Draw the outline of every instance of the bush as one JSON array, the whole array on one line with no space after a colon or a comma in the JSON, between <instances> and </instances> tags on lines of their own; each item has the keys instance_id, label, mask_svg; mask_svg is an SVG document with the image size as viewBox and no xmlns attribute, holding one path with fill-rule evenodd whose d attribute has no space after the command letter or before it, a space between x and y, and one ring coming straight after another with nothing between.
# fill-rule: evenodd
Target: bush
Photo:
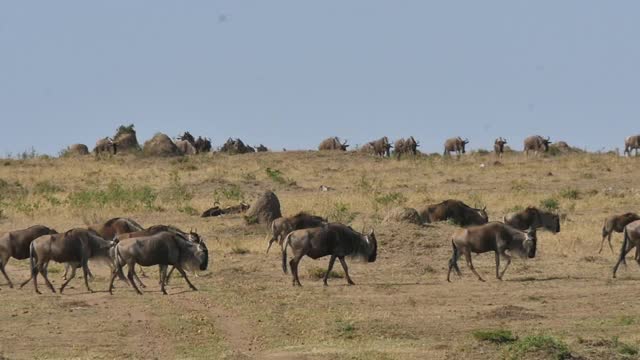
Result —
<instances>
[{"instance_id":1,"label":"bush","mask_svg":"<svg viewBox=\"0 0 640 360\"><path fill-rule=\"evenodd\" d=\"M478 330L473 332L473 336L479 341L491 342L498 344L510 343L516 341L517 337L513 335L511 331L507 330L499 329L497 330Z\"/></svg>"},{"instance_id":2,"label":"bush","mask_svg":"<svg viewBox=\"0 0 640 360\"><path fill-rule=\"evenodd\" d=\"M571 353L567 345L563 342L551 336L545 335L535 335L531 336L528 336L515 342L507 348L508 359L520 359L529 353L535 353L536 357L561 360L572 358Z\"/></svg>"},{"instance_id":3,"label":"bush","mask_svg":"<svg viewBox=\"0 0 640 360\"><path fill-rule=\"evenodd\" d=\"M548 199L544 199L540 202L540 206L545 209L549 211L555 211L559 209L560 205L558 200L554 198L546 198Z\"/></svg>"}]
</instances>

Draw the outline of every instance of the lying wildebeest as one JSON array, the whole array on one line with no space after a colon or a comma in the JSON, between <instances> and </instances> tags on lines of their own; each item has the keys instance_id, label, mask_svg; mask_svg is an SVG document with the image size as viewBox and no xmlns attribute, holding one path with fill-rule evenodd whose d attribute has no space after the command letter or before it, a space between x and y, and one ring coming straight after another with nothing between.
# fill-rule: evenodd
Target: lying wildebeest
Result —
<instances>
[{"instance_id":1,"label":"lying wildebeest","mask_svg":"<svg viewBox=\"0 0 640 360\"><path fill-rule=\"evenodd\" d=\"M444 149L443 156L449 156L451 152L456 152L458 157L466 153L465 147L469 142L468 138L463 140L460 136L455 138L451 138L446 140L444 144Z\"/></svg>"},{"instance_id":2,"label":"lying wildebeest","mask_svg":"<svg viewBox=\"0 0 640 360\"><path fill-rule=\"evenodd\" d=\"M450 281L450 275L453 268L460 277L461 273L457 263L458 259L463 253L467 264L473 273L477 276L480 281L485 281L477 272L474 267L472 262L471 253L473 252L478 254L491 251L495 251L496 271L496 278L501 280L511 262L511 255L516 254L522 257L534 258L536 254L537 240L535 228L530 229L526 232L521 231L510 226L499 222L492 222L490 223L459 230L454 233L451 238L453 253L449 263L447 281ZM500 257L508 261L501 273L500 271ZM508 250L510 255L506 255Z\"/></svg>"},{"instance_id":3,"label":"lying wildebeest","mask_svg":"<svg viewBox=\"0 0 640 360\"><path fill-rule=\"evenodd\" d=\"M638 154L638 148L640 148L640 135L633 135L635 136L630 136L626 138L625 139L625 144L624 155L632 156L631 155L631 151L635 149L635 156L639 155Z\"/></svg>"},{"instance_id":4,"label":"lying wildebeest","mask_svg":"<svg viewBox=\"0 0 640 360\"><path fill-rule=\"evenodd\" d=\"M292 231L285 239L282 254L282 263L283 271L287 274L287 247L291 246L293 257L289 263L292 273L294 286L301 286L298 275L298 266L300 261L305 255L313 259L331 255L328 268L324 278L324 285L327 286L328 277L333 267L336 258L338 258L342 266L349 285L356 285L349 276L347 264L344 260L345 256L366 258L368 262L375 262L377 255L377 242L373 229L368 235L364 235L347 226L340 224L328 224L327 226Z\"/></svg>"},{"instance_id":5,"label":"lying wildebeest","mask_svg":"<svg viewBox=\"0 0 640 360\"><path fill-rule=\"evenodd\" d=\"M346 151L349 146L346 139L342 144L340 141L338 137L331 137L333 138L328 138L322 141L318 148L318 150L335 150Z\"/></svg>"},{"instance_id":6,"label":"lying wildebeest","mask_svg":"<svg viewBox=\"0 0 640 360\"><path fill-rule=\"evenodd\" d=\"M455 223L461 226L476 225L481 225L488 222L488 216L486 211L486 207L482 209L473 208L458 200L449 199L437 204L429 205L421 210L419 213L424 222L430 223L451 220Z\"/></svg>"},{"instance_id":7,"label":"lying wildebeest","mask_svg":"<svg viewBox=\"0 0 640 360\"><path fill-rule=\"evenodd\" d=\"M210 152L212 148L211 140L208 138L202 138L200 135L197 140L195 142L194 146L198 154Z\"/></svg>"},{"instance_id":8,"label":"lying wildebeest","mask_svg":"<svg viewBox=\"0 0 640 360\"><path fill-rule=\"evenodd\" d=\"M503 157L502 156L504 152L504 145L508 143L507 142L505 138L500 137L494 141L494 150L495 154L499 157Z\"/></svg>"},{"instance_id":9,"label":"lying wildebeest","mask_svg":"<svg viewBox=\"0 0 640 360\"><path fill-rule=\"evenodd\" d=\"M508 214L503 217L503 221L504 223L522 231L532 228L543 228L550 231L554 234L560 232L560 219L559 215L549 212L541 210L535 207L527 207L527 208L518 212Z\"/></svg>"},{"instance_id":10,"label":"lying wildebeest","mask_svg":"<svg viewBox=\"0 0 640 360\"><path fill-rule=\"evenodd\" d=\"M167 269L170 264L178 270L192 290L198 290L189 280L183 268L206 270L208 266L208 249L202 240L191 242L178 233L166 232L161 232L154 235L143 237L139 237L122 240L115 246L115 263L116 267L111 276L109 291L112 295L114 279L118 274L123 275L123 266L128 265L127 278L138 294L142 294L134 280L135 272L134 268L136 264L143 266L160 265L160 284L162 293L166 295L165 285L168 278Z\"/></svg>"},{"instance_id":11,"label":"lying wildebeest","mask_svg":"<svg viewBox=\"0 0 640 360\"><path fill-rule=\"evenodd\" d=\"M115 155L117 152L117 146L115 142L110 138L108 137L104 137L106 138L100 139L96 142L96 145L93 151L97 155L101 154L102 153L107 153Z\"/></svg>"},{"instance_id":12,"label":"lying wildebeest","mask_svg":"<svg viewBox=\"0 0 640 360\"><path fill-rule=\"evenodd\" d=\"M11 257L12 257L18 260L23 260L29 258L29 250L31 242L40 236L57 233L57 231L42 225L35 225L25 229L8 232L0 235L0 270L6 279L10 287L13 288L13 284L6 272L5 267Z\"/></svg>"},{"instance_id":13,"label":"lying wildebeest","mask_svg":"<svg viewBox=\"0 0 640 360\"><path fill-rule=\"evenodd\" d=\"M60 289L60 293L62 293L67 284L75 277L76 269L82 267L84 276L85 286L89 292L93 292L89 286L88 282L89 272L88 263L89 259L99 259L104 261L111 262L112 260L109 254L109 250L113 245L113 241L106 241L93 231L87 229L77 228L68 231L64 233L40 236L31 243L30 250L31 277L20 285L22 287L31 280L33 280L35 291L40 294L37 284L37 276L39 272L43 276L48 287L55 293L55 289L49 280L47 271L48 263L52 260L61 263L70 263L72 267L72 271L69 277L63 284Z\"/></svg>"},{"instance_id":14,"label":"lying wildebeest","mask_svg":"<svg viewBox=\"0 0 640 360\"><path fill-rule=\"evenodd\" d=\"M621 263L626 263L625 260L626 255L633 249L636 248L636 254L635 259L640 266L640 258L638 254L640 242L640 220L636 220L628 224L624 227L623 234L623 241L620 253L619 258L613 269L613 278L616 278L616 273L618 268Z\"/></svg>"},{"instance_id":15,"label":"lying wildebeest","mask_svg":"<svg viewBox=\"0 0 640 360\"><path fill-rule=\"evenodd\" d=\"M403 155L409 154L415 156L417 153L417 148L420 144L411 136L406 139L400 139L395 142L394 147L394 153L398 159Z\"/></svg>"},{"instance_id":16,"label":"lying wildebeest","mask_svg":"<svg viewBox=\"0 0 640 360\"><path fill-rule=\"evenodd\" d=\"M542 136L536 135L525 138L524 143L524 149L525 155L529 156L529 151L533 151L536 156L541 152L546 152L549 150L549 146L552 142L548 136L545 140Z\"/></svg>"},{"instance_id":17,"label":"lying wildebeest","mask_svg":"<svg viewBox=\"0 0 640 360\"><path fill-rule=\"evenodd\" d=\"M225 208L220 208L219 204L216 202L213 207L207 210L201 214L201 217L213 217L230 214L237 214L247 212L245 211L249 209L250 205L242 202L238 205L232 206Z\"/></svg>"},{"instance_id":18,"label":"lying wildebeest","mask_svg":"<svg viewBox=\"0 0 640 360\"><path fill-rule=\"evenodd\" d=\"M284 239L291 231L308 228L324 226L327 222L327 219L300 211L298 214L287 217L281 217L274 220L271 225L272 236L267 249L267 253L269 252L270 248L274 242L278 241L278 242L282 249Z\"/></svg>"},{"instance_id":19,"label":"lying wildebeest","mask_svg":"<svg viewBox=\"0 0 640 360\"><path fill-rule=\"evenodd\" d=\"M605 239L607 239L612 253L613 253L613 247L612 249L611 239L613 232L619 233L623 232L626 225L637 220L640 220L640 216L635 213L629 212L624 214L614 215L610 216L605 219L602 230L602 237L601 246L598 253L602 252Z\"/></svg>"},{"instance_id":20,"label":"lying wildebeest","mask_svg":"<svg viewBox=\"0 0 640 360\"><path fill-rule=\"evenodd\" d=\"M390 150L392 146L389 142L388 137L385 136L377 140L372 141L366 144L368 151L375 155L383 157L385 156L390 157Z\"/></svg>"}]
</instances>

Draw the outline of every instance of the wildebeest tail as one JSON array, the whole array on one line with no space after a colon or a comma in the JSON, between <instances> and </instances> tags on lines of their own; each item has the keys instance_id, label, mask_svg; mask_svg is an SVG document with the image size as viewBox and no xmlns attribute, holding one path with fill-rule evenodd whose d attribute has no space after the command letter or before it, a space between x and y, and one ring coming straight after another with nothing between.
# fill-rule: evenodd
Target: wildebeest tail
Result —
<instances>
[{"instance_id":1,"label":"wildebeest tail","mask_svg":"<svg viewBox=\"0 0 640 360\"><path fill-rule=\"evenodd\" d=\"M31 242L30 246L29 255L30 259L31 273L32 277L36 275L37 273L37 268L36 264L37 256L35 252L35 247L34 242Z\"/></svg>"},{"instance_id":2,"label":"wildebeest tail","mask_svg":"<svg viewBox=\"0 0 640 360\"><path fill-rule=\"evenodd\" d=\"M285 238L284 242L284 246L282 252L282 268L284 273L286 274L287 272L287 248L289 244L291 233L289 233Z\"/></svg>"},{"instance_id":3,"label":"wildebeest tail","mask_svg":"<svg viewBox=\"0 0 640 360\"><path fill-rule=\"evenodd\" d=\"M605 219L602 230L602 236L603 238L607 236L608 235L607 226L607 219Z\"/></svg>"}]
</instances>

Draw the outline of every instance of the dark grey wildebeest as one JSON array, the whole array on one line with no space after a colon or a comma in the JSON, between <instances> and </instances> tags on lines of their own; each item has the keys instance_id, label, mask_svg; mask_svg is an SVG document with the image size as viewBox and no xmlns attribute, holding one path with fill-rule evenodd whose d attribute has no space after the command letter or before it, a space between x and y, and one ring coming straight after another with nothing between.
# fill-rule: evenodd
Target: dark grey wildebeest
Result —
<instances>
[{"instance_id":1,"label":"dark grey wildebeest","mask_svg":"<svg viewBox=\"0 0 640 360\"><path fill-rule=\"evenodd\" d=\"M287 217L281 217L274 220L271 225L272 236L267 249L267 253L268 253L273 243L277 241L281 247L282 251L283 242L286 236L291 232L295 230L305 229L306 228L319 227L327 224L327 219L300 211L298 214Z\"/></svg>"},{"instance_id":2,"label":"dark grey wildebeest","mask_svg":"<svg viewBox=\"0 0 640 360\"><path fill-rule=\"evenodd\" d=\"M466 146L469 142L468 138L462 139L460 136L455 138L451 138L446 140L444 144L444 149L443 156L449 156L451 152L455 152L458 157L466 153Z\"/></svg>"},{"instance_id":3,"label":"dark grey wildebeest","mask_svg":"<svg viewBox=\"0 0 640 360\"><path fill-rule=\"evenodd\" d=\"M427 223L431 223L450 220L461 226L476 225L484 224L488 222L488 216L486 211L486 207L482 209L473 208L461 201L452 199L449 199L437 204L429 205L419 211L419 213L423 221Z\"/></svg>"},{"instance_id":4,"label":"dark grey wildebeest","mask_svg":"<svg viewBox=\"0 0 640 360\"><path fill-rule=\"evenodd\" d=\"M512 255L515 254L525 258L534 258L536 254L537 243L536 228L529 229L526 233L510 226L499 222L492 222L490 223L459 230L454 233L451 238L453 253L449 263L447 281L450 281L451 272L455 269L456 272L460 277L461 273L457 263L460 256L464 255L467 264L473 273L477 276L480 281L485 281L477 272L474 267L472 261L471 253L483 253L491 251L495 251L496 273L496 278L501 280L511 262ZM507 263L501 273L500 271L500 258L506 259Z\"/></svg>"},{"instance_id":5,"label":"dark grey wildebeest","mask_svg":"<svg viewBox=\"0 0 640 360\"><path fill-rule=\"evenodd\" d=\"M640 216L637 214L632 212L628 212L623 214L615 215L610 216L605 219L602 230L602 237L601 246L598 253L601 253L606 238L607 239L612 253L613 253L613 248L611 242L613 232L622 233L624 230L625 226L634 221L640 220Z\"/></svg>"},{"instance_id":6,"label":"dark grey wildebeest","mask_svg":"<svg viewBox=\"0 0 640 360\"><path fill-rule=\"evenodd\" d=\"M639 155L638 154L638 150L640 147L640 135L633 135L635 136L630 136L626 138L625 137L625 142L624 155L632 156L631 155L631 151L635 149L635 156Z\"/></svg>"},{"instance_id":7,"label":"dark grey wildebeest","mask_svg":"<svg viewBox=\"0 0 640 360\"><path fill-rule=\"evenodd\" d=\"M395 142L394 149L395 156L399 159L403 155L411 155L415 156L417 153L417 148L420 144L414 139L413 135L406 139L400 139Z\"/></svg>"},{"instance_id":8,"label":"dark grey wildebeest","mask_svg":"<svg viewBox=\"0 0 640 360\"><path fill-rule=\"evenodd\" d=\"M293 257L289 263L292 273L294 286L301 286L298 275L298 264L305 255L313 259L317 259L326 256L331 256L328 268L324 278L324 286L328 285L327 281L334 264L336 257L340 261L349 285L355 285L349 275L345 257L363 257L369 262L375 262L377 255L377 242L373 229L368 235L364 235L347 226L340 224L328 224L327 226L298 230L292 232L287 235L282 253L282 263L283 271L287 274L287 247L291 246Z\"/></svg>"},{"instance_id":9,"label":"dark grey wildebeest","mask_svg":"<svg viewBox=\"0 0 640 360\"><path fill-rule=\"evenodd\" d=\"M178 233L166 232L161 232L150 236L131 238L119 241L115 248L115 267L110 280L109 292L112 293L115 277L119 274L123 277L123 268L126 264L128 268L127 278L138 294L142 294L134 280L136 264L143 266L151 266L158 265L160 269L160 284L162 293L166 295L165 285L168 277L167 270L170 265L177 269L184 278L189 286L193 291L198 289L190 282L183 268L205 270L208 266L208 250L204 242L200 240L193 242L188 240Z\"/></svg>"},{"instance_id":10,"label":"dark grey wildebeest","mask_svg":"<svg viewBox=\"0 0 640 360\"><path fill-rule=\"evenodd\" d=\"M542 136L536 135L525 138L524 143L524 149L525 155L529 156L529 151L533 151L536 156L541 152L546 152L549 150L549 146L552 142L548 136L545 140Z\"/></svg>"},{"instance_id":11,"label":"dark grey wildebeest","mask_svg":"<svg viewBox=\"0 0 640 360\"><path fill-rule=\"evenodd\" d=\"M555 234L556 233L560 232L560 219L559 215L549 212L541 210L535 207L527 207L526 209L505 215L503 218L504 223L522 231L532 228L543 228Z\"/></svg>"},{"instance_id":12,"label":"dark grey wildebeest","mask_svg":"<svg viewBox=\"0 0 640 360\"><path fill-rule=\"evenodd\" d=\"M321 142L318 148L318 150L335 150L346 151L349 146L346 139L343 143L341 143L339 138L337 137L333 137L325 139Z\"/></svg>"},{"instance_id":13,"label":"dark grey wildebeest","mask_svg":"<svg viewBox=\"0 0 640 360\"><path fill-rule=\"evenodd\" d=\"M640 220L636 220L628 224L624 227L623 234L623 241L620 253L618 260L613 269L613 278L616 278L616 273L618 268L621 263L626 263L625 260L626 255L633 249L636 248L636 254L635 259L640 266L640 258L638 255L638 251L640 247Z\"/></svg>"},{"instance_id":14,"label":"dark grey wildebeest","mask_svg":"<svg viewBox=\"0 0 640 360\"><path fill-rule=\"evenodd\" d=\"M40 236L31 243L30 250L31 278L21 284L21 288L31 280L33 280L35 291L40 294L37 284L37 276L39 272L43 276L48 287L55 293L55 290L48 278L47 270L48 264L51 260L61 263L71 263L72 271L68 279L64 282L60 289L61 294L67 285L75 276L76 268L82 267L84 276L85 286L89 292L93 292L89 286L88 279L90 271L88 265L89 259L97 259L109 262L112 261L108 251L113 245L113 241L106 241L93 231L80 228L75 228L64 233Z\"/></svg>"},{"instance_id":15,"label":"dark grey wildebeest","mask_svg":"<svg viewBox=\"0 0 640 360\"><path fill-rule=\"evenodd\" d=\"M507 143L507 140L501 137L500 137L494 141L494 151L496 155L496 156L501 157L503 156L504 150L504 145L508 144Z\"/></svg>"},{"instance_id":16,"label":"dark grey wildebeest","mask_svg":"<svg viewBox=\"0 0 640 360\"><path fill-rule=\"evenodd\" d=\"M13 288L13 284L6 272L5 267L11 257L12 257L18 260L23 260L29 258L29 251L31 242L37 238L44 235L54 234L58 231L42 225L35 225L25 229L12 231L0 235L0 270L11 288Z\"/></svg>"}]
</instances>

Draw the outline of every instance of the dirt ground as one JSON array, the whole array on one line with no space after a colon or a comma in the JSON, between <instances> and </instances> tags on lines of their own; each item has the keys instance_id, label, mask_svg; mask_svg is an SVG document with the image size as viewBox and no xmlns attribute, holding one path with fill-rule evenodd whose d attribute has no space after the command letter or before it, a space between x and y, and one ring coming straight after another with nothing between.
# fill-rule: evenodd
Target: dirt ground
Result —
<instances>
[{"instance_id":1,"label":"dirt ground","mask_svg":"<svg viewBox=\"0 0 640 360\"><path fill-rule=\"evenodd\" d=\"M599 255L602 221L609 214L638 210L637 160L602 154L580 154L534 159L511 153L497 163L492 155L471 154L459 161L430 156L398 161L355 154L323 154L312 151L232 156L208 155L188 159L108 158L4 160L0 163L1 232L41 223L62 230L120 216L132 217L145 226L164 223L195 229L206 239L211 255L210 269L191 279L200 291L190 291L184 281L174 275L165 297L159 291L156 268L147 268L145 295L139 296L123 282L117 282L113 296L107 293L109 270L104 264L90 264L96 278L91 284L96 293L88 293L80 279L73 280L63 295L51 293L42 285L43 295L35 295L31 282L22 289L12 289L0 281L0 358L17 359L49 358L270 359L477 359L569 357L544 347L518 352L528 336L548 337L566 346L573 358L598 359L637 358L640 338L640 303L635 300L640 270L630 256L614 280L610 273L616 259L607 246ZM356 286L348 286L343 278L331 278L327 288L314 275L327 266L328 258L301 261L302 288L292 288L290 274L282 274L279 246L265 254L267 229L258 225L247 226L241 215L203 219L197 215L217 199L230 206L242 199L250 201L267 188L279 195L285 215L304 210L351 223L357 229L374 227L380 244L376 263L347 260ZM562 216L561 233L540 232L537 258L529 260L515 259L502 281L495 280L493 253L474 256L475 266L488 282L478 282L461 260L462 277L446 283L447 263L452 253L448 237L457 227L446 222L422 226L381 222L388 210L396 206L419 207L453 197L474 206L486 205L491 220L499 220L509 211L530 205L554 207ZM520 340L502 345L480 340L473 334L480 330L509 330ZM28 277L28 262L12 260L6 270L17 284ZM62 265L50 265L50 276L57 288L61 285ZM156 195L136 201L140 186L147 186ZM120 184L128 200L119 199L114 183ZM621 244L621 234L613 235L616 255ZM329 185L333 191L319 192L319 185ZM92 189L103 189L102 195L91 195Z\"/></svg>"}]
</instances>

